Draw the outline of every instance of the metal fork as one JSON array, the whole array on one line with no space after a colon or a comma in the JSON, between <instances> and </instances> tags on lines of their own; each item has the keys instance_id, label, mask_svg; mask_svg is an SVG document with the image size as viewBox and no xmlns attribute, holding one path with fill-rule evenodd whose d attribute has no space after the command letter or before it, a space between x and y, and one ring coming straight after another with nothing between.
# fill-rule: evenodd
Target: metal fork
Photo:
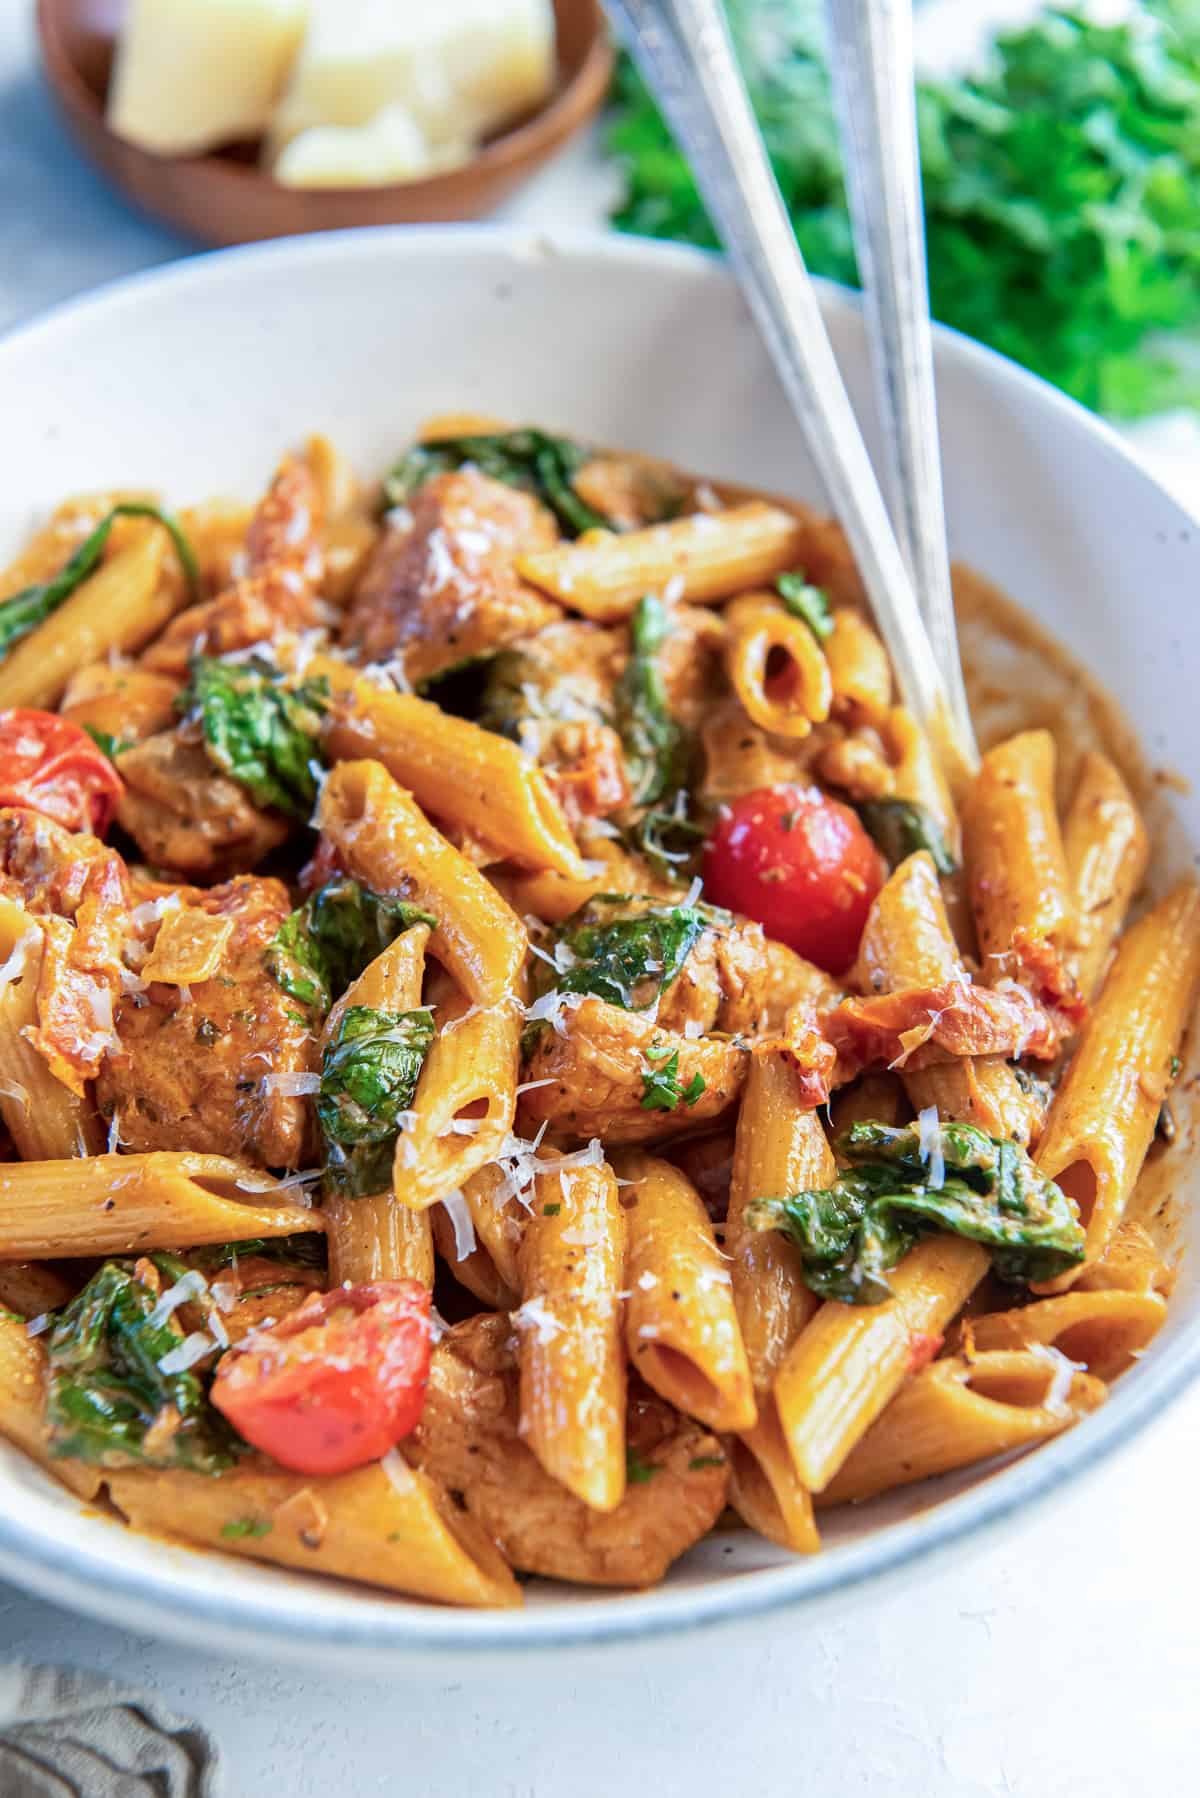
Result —
<instances>
[{"instance_id":1,"label":"metal fork","mask_svg":"<svg viewBox=\"0 0 1200 1798\"><path fill-rule=\"evenodd\" d=\"M904 702L928 732L952 788L960 788L979 765L970 722L953 697L962 685L955 648L951 683L947 683L926 631L911 578L821 318L816 290L803 262L734 59L726 23L717 0L607 0L607 10L690 161L699 187L821 473L828 499L846 532L892 663Z\"/></svg>"}]
</instances>

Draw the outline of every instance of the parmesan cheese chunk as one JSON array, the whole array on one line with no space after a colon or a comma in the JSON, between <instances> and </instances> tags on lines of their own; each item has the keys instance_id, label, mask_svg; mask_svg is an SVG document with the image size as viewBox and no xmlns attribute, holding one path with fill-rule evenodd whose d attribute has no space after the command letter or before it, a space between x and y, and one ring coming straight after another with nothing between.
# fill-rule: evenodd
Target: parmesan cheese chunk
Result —
<instances>
[{"instance_id":1,"label":"parmesan cheese chunk","mask_svg":"<svg viewBox=\"0 0 1200 1798\"><path fill-rule=\"evenodd\" d=\"M193 154L241 139L258 137L265 131L303 37L308 0L131 0L119 42L108 104L108 123L118 135L152 152L167 155Z\"/></svg>"},{"instance_id":2,"label":"parmesan cheese chunk","mask_svg":"<svg viewBox=\"0 0 1200 1798\"><path fill-rule=\"evenodd\" d=\"M551 0L422 0L312 0L308 29L286 93L271 125L268 160L274 167L290 140L316 127L367 127L386 110L402 107L433 151L445 151L476 141L543 101L554 84L555 34ZM386 131L399 132L394 113Z\"/></svg>"},{"instance_id":3,"label":"parmesan cheese chunk","mask_svg":"<svg viewBox=\"0 0 1200 1798\"><path fill-rule=\"evenodd\" d=\"M369 123L359 126L314 126L300 132L279 154L272 169L276 180L289 187L332 188L389 184L414 180L468 161L473 149L466 139L433 147L405 105L395 104L383 108Z\"/></svg>"}]
</instances>

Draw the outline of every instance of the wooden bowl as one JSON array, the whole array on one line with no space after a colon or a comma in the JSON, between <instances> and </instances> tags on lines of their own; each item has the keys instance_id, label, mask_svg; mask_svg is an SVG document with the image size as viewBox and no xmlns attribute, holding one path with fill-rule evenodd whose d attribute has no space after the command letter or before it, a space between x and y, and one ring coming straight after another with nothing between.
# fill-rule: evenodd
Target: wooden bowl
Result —
<instances>
[{"instance_id":1,"label":"wooden bowl","mask_svg":"<svg viewBox=\"0 0 1200 1798\"><path fill-rule=\"evenodd\" d=\"M114 135L105 121L105 98L125 0L38 0L37 18L47 76L65 119L86 155L135 204L182 232L212 244L225 245L337 228L473 218L490 211L589 120L603 100L612 70L612 52L598 0L555 0L559 78L554 94L536 114L488 142L467 165L405 184L337 189L298 189L279 184L256 164L253 145L198 156L169 157L152 154Z\"/></svg>"}]
</instances>

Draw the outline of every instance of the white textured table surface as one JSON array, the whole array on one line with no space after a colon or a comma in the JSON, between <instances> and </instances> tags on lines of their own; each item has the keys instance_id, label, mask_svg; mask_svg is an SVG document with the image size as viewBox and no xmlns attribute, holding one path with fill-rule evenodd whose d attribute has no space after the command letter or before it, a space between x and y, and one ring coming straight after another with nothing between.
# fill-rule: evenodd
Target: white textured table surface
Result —
<instances>
[{"instance_id":1,"label":"white textured table surface","mask_svg":"<svg viewBox=\"0 0 1200 1798\"><path fill-rule=\"evenodd\" d=\"M74 1663L155 1688L170 1706L203 1719L223 1742L228 1798L256 1798L266 1788L297 1798L334 1792L606 1798L621 1787L667 1795L819 1793L833 1798L1126 1798L1141 1789L1195 1790L1199 1758L1195 1689L1200 1657L1200 1579L1196 1574L1194 1513L1200 1473L1200 1391L1110 1467L965 1561L922 1571L916 1583L817 1622L769 1618L753 1648L720 1634L558 1661L553 1673L513 1660L482 1685L430 1680L353 1682L194 1653L80 1619L0 1585L0 1651ZM101 281L190 252L190 247L131 215L73 158L36 79L24 0L0 0L0 329ZM593 159L577 150L542 178L513 210L549 226L598 214L605 185ZM1195 422L1173 420L1150 433L1156 461L1174 485L1200 499L1200 459Z\"/></svg>"}]
</instances>

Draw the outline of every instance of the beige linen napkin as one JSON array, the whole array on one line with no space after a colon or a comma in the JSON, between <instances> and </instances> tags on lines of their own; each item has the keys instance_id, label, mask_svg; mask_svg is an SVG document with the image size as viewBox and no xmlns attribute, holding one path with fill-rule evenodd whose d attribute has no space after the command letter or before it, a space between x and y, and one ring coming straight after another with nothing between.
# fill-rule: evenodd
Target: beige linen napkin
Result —
<instances>
[{"instance_id":1,"label":"beige linen napkin","mask_svg":"<svg viewBox=\"0 0 1200 1798\"><path fill-rule=\"evenodd\" d=\"M0 1795L4 1798L218 1798L218 1752L207 1732L163 1709L153 1697L80 1670L18 1663L0 1664Z\"/></svg>"}]
</instances>

